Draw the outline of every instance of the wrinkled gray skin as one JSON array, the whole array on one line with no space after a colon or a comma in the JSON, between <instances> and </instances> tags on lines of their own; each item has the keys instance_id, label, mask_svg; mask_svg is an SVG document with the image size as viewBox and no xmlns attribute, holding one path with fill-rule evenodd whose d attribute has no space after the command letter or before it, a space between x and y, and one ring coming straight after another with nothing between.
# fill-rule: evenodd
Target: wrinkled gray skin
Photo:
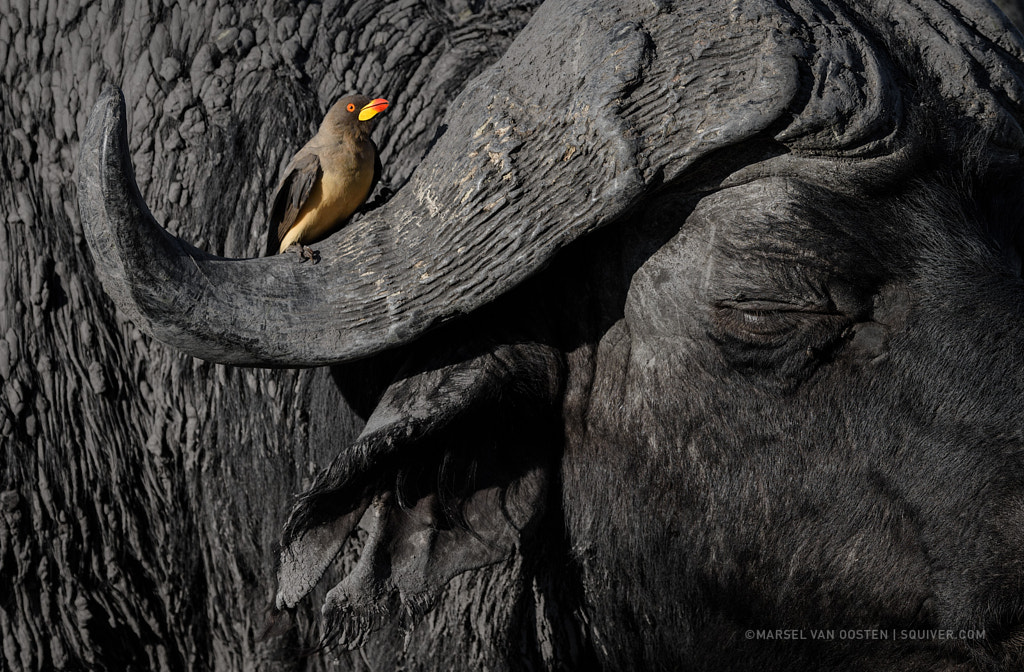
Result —
<instances>
[{"instance_id":1,"label":"wrinkled gray skin","mask_svg":"<svg viewBox=\"0 0 1024 672\"><path fill-rule=\"evenodd\" d=\"M605 668L960 669L1020 666L1021 314L1019 210L1020 37L983 5L918 2L878 16L826 2L659 6L547 6L495 69L464 83L507 47L526 11L502 23L486 7L426 14L438 29L386 72L415 81L423 50L441 83L419 89L376 132L396 195L323 245L318 268L286 258L225 264L206 253L243 258L257 249L274 174L330 101L350 88L388 97L375 64L419 32L402 27L390 41L355 40L366 67L349 67L335 36L367 22L384 35L389 24L374 11L313 6L296 23L225 12L128 13L132 29L99 39L111 19L96 12L14 14L44 37L38 52L11 37L2 93L28 92L20 116L4 106L4 147L5 263L0 352L4 410L2 578L15 592L0 608L8 667L322 667L325 657L297 658L294 647L312 644L312 608L321 605L337 639L362 648L341 658L346 667ZM744 628L987 628L986 640L917 645L746 641ZM353 362L299 373L240 370L183 358L145 334L214 361L273 366ZM280 637L254 642L273 591L281 607L296 605L296 629L279 613ZM329 463L288 522L277 583L270 549L291 501ZM94 265L91 269L68 180L81 134L80 201ZM121 153L117 92L99 93L106 78L125 87L132 144ZM436 474L451 474L465 524L446 516ZM132 193L131 170L155 218L205 254L163 235ZM83 102L100 99L85 133L84 106L52 97L69 85ZM277 121L273 90L307 123ZM367 270L380 275L367 296L358 285ZM350 529L357 539L328 564ZM101 298L97 276L119 308Z\"/></svg>"},{"instance_id":2,"label":"wrinkled gray skin","mask_svg":"<svg viewBox=\"0 0 1024 672\"><path fill-rule=\"evenodd\" d=\"M77 203L79 141L104 83L116 83L126 91L135 177L150 206L167 227L210 252L240 257L258 255L270 196L286 160L312 134L330 103L350 90L385 96L404 112L380 119L374 135L385 161L384 179L397 186L409 176L437 134L445 110L466 81L496 59L529 18L533 2L520 3L280 3L118 3L33 1L0 4L0 587L0 670L83 669L296 669L303 666L295 651L317 643L319 602L303 604L295 634L259 641L276 588L276 546L293 497L307 487L315 472L355 438L364 421L347 406L328 370L247 370L204 363L152 340L105 296L83 233ZM486 632L440 641L427 629L408 640L409 657L440 651L452 659L483 660L503 641ZM356 654L341 655L357 666L391 665L404 638L396 629ZM326 669L333 658L314 654L303 669ZM492 570L453 589L469 594ZM464 609L452 609L450 630L459 632ZM481 605L501 628L502 609Z\"/></svg>"}]
</instances>

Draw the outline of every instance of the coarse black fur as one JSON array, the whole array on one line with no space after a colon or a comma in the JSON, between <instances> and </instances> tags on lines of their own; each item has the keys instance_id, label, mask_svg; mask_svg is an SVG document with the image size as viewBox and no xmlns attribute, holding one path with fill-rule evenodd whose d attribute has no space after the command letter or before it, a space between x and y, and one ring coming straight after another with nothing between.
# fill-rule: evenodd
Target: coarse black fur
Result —
<instances>
[{"instance_id":1,"label":"coarse black fur","mask_svg":"<svg viewBox=\"0 0 1024 672\"><path fill-rule=\"evenodd\" d=\"M1024 595L1018 560L1024 540L1021 512L1024 478L1023 372L1024 288L1020 274L1021 175L981 160L973 137L946 154L924 158L930 169L873 200L851 199L799 181L779 184L780 209L739 195L710 218L690 211L692 201L668 195L641 216L649 225L686 220L673 239L633 272L620 319L570 359L570 416L585 416L586 423L568 424L564 470L567 522L588 591L585 600L596 648L608 669L938 669L1012 668L1024 658ZM776 631L887 632L890 641L767 641L745 637L747 631ZM594 249L629 251L629 233L611 231ZM670 258L685 259L693 252L704 262L672 277L665 274ZM916 630L956 631L954 641L898 639ZM594 277L607 279L608 259L594 259ZM615 474L620 487L607 489L607 474ZM783 213L747 219L748 213Z\"/></svg>"}]
</instances>

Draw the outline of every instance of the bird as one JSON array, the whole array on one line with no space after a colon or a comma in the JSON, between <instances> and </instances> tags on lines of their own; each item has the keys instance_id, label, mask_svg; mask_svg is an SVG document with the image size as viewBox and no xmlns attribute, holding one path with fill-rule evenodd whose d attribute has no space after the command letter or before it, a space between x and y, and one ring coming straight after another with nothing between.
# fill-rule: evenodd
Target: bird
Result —
<instances>
[{"instance_id":1,"label":"bird","mask_svg":"<svg viewBox=\"0 0 1024 672\"><path fill-rule=\"evenodd\" d=\"M367 199L380 179L382 167L377 149L370 136L372 119L389 107L389 102L382 98L371 99L362 95L350 95L341 98L328 110L316 133L291 159L285 168L272 200L266 251L267 256L282 253L295 243L300 246L300 261L312 260L315 265L319 260L319 253L308 246L341 228L351 216Z\"/></svg>"}]
</instances>

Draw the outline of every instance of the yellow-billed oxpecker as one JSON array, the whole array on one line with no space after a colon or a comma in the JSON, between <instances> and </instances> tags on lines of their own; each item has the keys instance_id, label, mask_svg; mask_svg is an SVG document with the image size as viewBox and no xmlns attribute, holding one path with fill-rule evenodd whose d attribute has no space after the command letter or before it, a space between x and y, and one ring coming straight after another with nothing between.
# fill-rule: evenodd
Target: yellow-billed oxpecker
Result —
<instances>
[{"instance_id":1,"label":"yellow-billed oxpecker","mask_svg":"<svg viewBox=\"0 0 1024 672\"><path fill-rule=\"evenodd\" d=\"M293 157L286 167L273 199L267 245L267 255L283 252L294 243L301 246L300 260L312 259L316 263L318 254L306 246L321 239L342 227L356 209L365 202L380 178L381 165L376 147L370 138L371 120L389 106L388 101L382 98L372 99L358 94L341 98L331 107L316 133Z\"/></svg>"}]
</instances>

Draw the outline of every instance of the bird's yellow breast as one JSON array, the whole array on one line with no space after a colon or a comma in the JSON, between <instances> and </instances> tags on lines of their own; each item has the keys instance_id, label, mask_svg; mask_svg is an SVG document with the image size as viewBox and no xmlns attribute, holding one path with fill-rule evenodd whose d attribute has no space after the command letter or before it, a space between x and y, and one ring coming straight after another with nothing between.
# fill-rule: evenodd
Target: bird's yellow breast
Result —
<instances>
[{"instance_id":1,"label":"bird's yellow breast","mask_svg":"<svg viewBox=\"0 0 1024 672\"><path fill-rule=\"evenodd\" d=\"M288 231L280 245L279 251L282 252L295 242L304 244L314 242L337 230L367 198L372 184L374 170L372 158L357 167L346 167L339 170L332 170L326 165L321 177L312 188L310 195L299 212L295 223Z\"/></svg>"}]
</instances>

